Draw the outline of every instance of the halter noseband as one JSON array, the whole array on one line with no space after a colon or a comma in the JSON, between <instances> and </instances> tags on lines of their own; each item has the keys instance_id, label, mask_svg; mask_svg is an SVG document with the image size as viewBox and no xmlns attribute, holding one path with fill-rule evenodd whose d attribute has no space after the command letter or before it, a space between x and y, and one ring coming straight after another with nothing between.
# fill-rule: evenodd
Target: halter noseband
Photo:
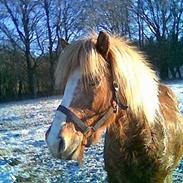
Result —
<instances>
[{"instance_id":1,"label":"halter noseband","mask_svg":"<svg viewBox=\"0 0 183 183\"><path fill-rule=\"evenodd\" d=\"M86 124L79 118L70 110L64 106L62 105L58 105L60 106L56 109L59 111L65 114L68 118L70 120L79 128L81 132L85 135L90 131L92 130L94 132L103 125L105 121L109 118L112 113L114 113L114 111L113 107L110 107L108 111L105 114L105 115L96 122L94 126L89 126Z\"/></svg>"}]
</instances>

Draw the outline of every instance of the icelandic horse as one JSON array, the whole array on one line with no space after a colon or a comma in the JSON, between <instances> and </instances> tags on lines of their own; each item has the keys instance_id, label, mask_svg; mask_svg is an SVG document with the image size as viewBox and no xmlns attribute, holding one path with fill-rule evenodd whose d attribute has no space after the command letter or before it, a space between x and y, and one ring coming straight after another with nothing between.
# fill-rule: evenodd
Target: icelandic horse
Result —
<instances>
[{"instance_id":1,"label":"icelandic horse","mask_svg":"<svg viewBox=\"0 0 183 183\"><path fill-rule=\"evenodd\" d=\"M175 95L169 87L161 83L145 57L142 53L129 42L117 36L111 36L104 32L100 32L98 36L95 33L87 37L70 44L66 43L63 39L61 43L67 45L59 57L59 61L55 72L56 84L63 93L63 99L56 112L55 117L51 125L46 134L46 141L51 152L54 156L60 159L73 159L82 162L85 147L97 142L105 128L106 129L104 149L104 160L109 182L120 183L163 183L172 181L172 171L178 164L183 153L183 118L178 108L178 103Z\"/></svg>"}]
</instances>

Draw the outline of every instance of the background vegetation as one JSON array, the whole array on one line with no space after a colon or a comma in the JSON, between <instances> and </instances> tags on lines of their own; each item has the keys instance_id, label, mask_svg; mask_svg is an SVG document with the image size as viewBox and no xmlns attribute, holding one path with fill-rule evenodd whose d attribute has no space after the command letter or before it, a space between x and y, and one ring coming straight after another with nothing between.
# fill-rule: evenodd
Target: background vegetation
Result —
<instances>
[{"instance_id":1,"label":"background vegetation","mask_svg":"<svg viewBox=\"0 0 183 183\"><path fill-rule=\"evenodd\" d=\"M161 79L168 79L171 73L172 78L181 78L180 68L183 64L183 7L183 0L91 0L4 0L0 0L0 101L7 100L16 99L24 97L35 97L38 95L49 95L54 94L54 70L58 56L61 50L60 46L60 39L61 37L69 41L76 39L80 36L92 30L96 31L103 30L124 36L131 40L146 52L152 62L160 75Z\"/></svg>"}]
</instances>

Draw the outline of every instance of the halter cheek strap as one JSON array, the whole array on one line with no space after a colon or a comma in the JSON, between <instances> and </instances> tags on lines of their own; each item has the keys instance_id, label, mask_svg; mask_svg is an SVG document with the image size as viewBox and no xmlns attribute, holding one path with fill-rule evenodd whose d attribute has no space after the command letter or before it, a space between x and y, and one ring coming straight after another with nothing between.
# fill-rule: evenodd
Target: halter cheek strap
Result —
<instances>
[{"instance_id":1,"label":"halter cheek strap","mask_svg":"<svg viewBox=\"0 0 183 183\"><path fill-rule=\"evenodd\" d=\"M114 109L115 107L117 112L118 105L121 109L125 110L129 107L128 106L122 103L119 97L119 87L116 81L113 81L113 87L112 85L113 89L113 102L112 103Z\"/></svg>"}]
</instances>

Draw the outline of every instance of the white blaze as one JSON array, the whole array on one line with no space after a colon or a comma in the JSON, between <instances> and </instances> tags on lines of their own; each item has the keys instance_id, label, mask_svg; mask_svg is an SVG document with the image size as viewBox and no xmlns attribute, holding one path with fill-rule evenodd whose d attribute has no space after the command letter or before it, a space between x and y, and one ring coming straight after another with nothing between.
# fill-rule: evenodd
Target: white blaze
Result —
<instances>
[{"instance_id":1,"label":"white blaze","mask_svg":"<svg viewBox=\"0 0 183 183\"><path fill-rule=\"evenodd\" d=\"M59 133L61 128L66 122L66 115L63 113L59 111L56 111L55 117L52 124L50 131L47 138L47 142L51 149L55 149L56 150L58 145L59 139ZM64 95L62 99L61 105L66 106L64 107L69 107L72 101L75 91L77 84L80 78L80 69L76 69L70 76L68 80L65 88Z\"/></svg>"}]
</instances>

